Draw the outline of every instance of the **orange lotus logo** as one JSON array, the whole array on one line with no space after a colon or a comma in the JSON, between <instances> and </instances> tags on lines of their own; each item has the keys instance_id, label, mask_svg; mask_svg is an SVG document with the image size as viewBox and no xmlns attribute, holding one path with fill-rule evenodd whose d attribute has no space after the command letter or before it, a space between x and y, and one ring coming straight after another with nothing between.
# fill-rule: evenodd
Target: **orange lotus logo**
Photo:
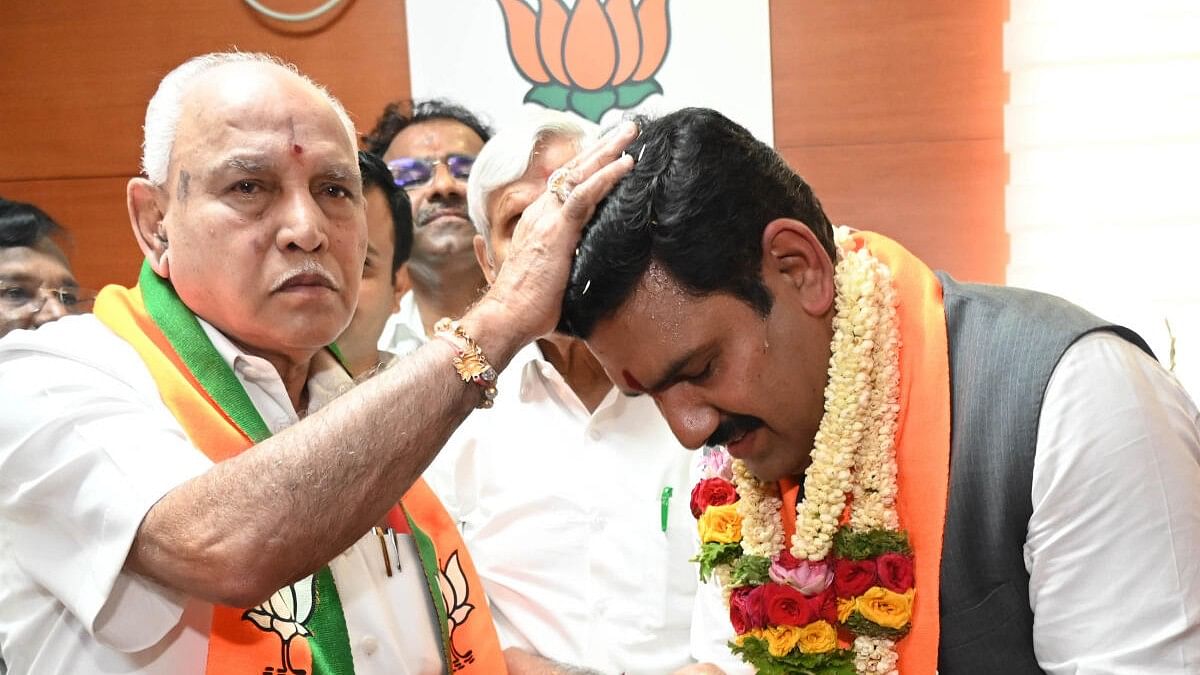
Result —
<instances>
[{"instance_id":1,"label":"orange lotus logo","mask_svg":"<svg viewBox=\"0 0 1200 675\"><path fill-rule=\"evenodd\" d=\"M610 109L627 109L635 106L654 93L662 93L662 88L654 78L666 55L669 45L668 0L642 0L635 8L633 0L579 0L569 9L559 0L540 0L537 12L522 0L497 0L504 14L511 58L519 73L533 85L523 99L551 109L573 111L595 122Z\"/></svg>"}]
</instances>

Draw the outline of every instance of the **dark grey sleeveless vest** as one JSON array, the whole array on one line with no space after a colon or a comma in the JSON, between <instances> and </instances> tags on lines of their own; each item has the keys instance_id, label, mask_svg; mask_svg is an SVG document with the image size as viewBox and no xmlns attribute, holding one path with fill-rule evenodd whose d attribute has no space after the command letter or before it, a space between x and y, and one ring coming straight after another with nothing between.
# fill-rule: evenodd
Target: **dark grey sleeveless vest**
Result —
<instances>
[{"instance_id":1,"label":"dark grey sleeveless vest","mask_svg":"<svg viewBox=\"0 0 1200 675\"><path fill-rule=\"evenodd\" d=\"M1017 675L1041 673L1034 654L1028 580L1022 552L1032 508L1032 472L1042 399L1053 370L1066 349L1084 335L1101 330L1112 331L1154 356L1148 346L1135 332L1106 322L1057 297L1019 289L959 283L940 271L947 320L951 398L951 443L950 480L941 569L939 675Z\"/></svg>"}]
</instances>

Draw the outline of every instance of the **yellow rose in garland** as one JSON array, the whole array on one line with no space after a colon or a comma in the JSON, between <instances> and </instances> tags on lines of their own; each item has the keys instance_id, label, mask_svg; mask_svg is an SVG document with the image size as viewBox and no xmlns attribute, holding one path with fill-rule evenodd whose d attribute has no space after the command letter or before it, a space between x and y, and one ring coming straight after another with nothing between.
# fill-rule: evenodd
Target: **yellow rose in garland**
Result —
<instances>
[{"instance_id":1,"label":"yellow rose in garland","mask_svg":"<svg viewBox=\"0 0 1200 675\"><path fill-rule=\"evenodd\" d=\"M824 653L837 648L837 631L828 621L820 620L811 623L800 629L797 642L802 652L811 654Z\"/></svg>"},{"instance_id":2,"label":"yellow rose in garland","mask_svg":"<svg viewBox=\"0 0 1200 675\"><path fill-rule=\"evenodd\" d=\"M776 657L782 657L790 653L802 638L802 629L796 626L778 625L762 629L761 636L767 643L769 653Z\"/></svg>"},{"instance_id":3,"label":"yellow rose in garland","mask_svg":"<svg viewBox=\"0 0 1200 675\"><path fill-rule=\"evenodd\" d=\"M884 588L876 586L871 588L856 600L856 609L864 618L880 626L895 629L903 629L908 625L911 619L911 614L913 594L912 590L902 594L894 592Z\"/></svg>"},{"instance_id":4,"label":"yellow rose in garland","mask_svg":"<svg viewBox=\"0 0 1200 675\"><path fill-rule=\"evenodd\" d=\"M738 512L736 503L719 506L709 506L700 517L698 521L698 529L700 537L702 543L734 543L741 540L741 517Z\"/></svg>"}]
</instances>

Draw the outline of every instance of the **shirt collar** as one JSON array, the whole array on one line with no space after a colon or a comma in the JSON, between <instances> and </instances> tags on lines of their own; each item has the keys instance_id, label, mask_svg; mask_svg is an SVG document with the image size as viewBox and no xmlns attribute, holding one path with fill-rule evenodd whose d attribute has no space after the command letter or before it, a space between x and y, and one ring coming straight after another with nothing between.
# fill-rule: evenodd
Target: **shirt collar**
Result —
<instances>
[{"instance_id":1,"label":"shirt collar","mask_svg":"<svg viewBox=\"0 0 1200 675\"><path fill-rule=\"evenodd\" d=\"M258 384L266 390L286 391L279 373L268 360L244 352L219 330L201 318L197 317L198 322L225 363L240 377ZM322 349L313 357L306 386L309 402L306 414L311 414L353 385L353 380L328 350ZM290 399L284 401L291 408Z\"/></svg>"},{"instance_id":2,"label":"shirt collar","mask_svg":"<svg viewBox=\"0 0 1200 675\"><path fill-rule=\"evenodd\" d=\"M377 345L378 349L402 354L413 350L429 340L424 331L424 325L412 291L410 290L401 297L398 311L390 316L386 322Z\"/></svg>"}]
</instances>

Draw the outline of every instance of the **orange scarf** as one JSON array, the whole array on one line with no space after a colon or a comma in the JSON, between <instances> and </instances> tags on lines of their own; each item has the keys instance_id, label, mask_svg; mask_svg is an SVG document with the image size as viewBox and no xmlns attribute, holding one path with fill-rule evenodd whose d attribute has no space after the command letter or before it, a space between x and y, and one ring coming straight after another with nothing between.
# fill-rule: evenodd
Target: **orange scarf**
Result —
<instances>
[{"instance_id":1,"label":"orange scarf","mask_svg":"<svg viewBox=\"0 0 1200 675\"><path fill-rule=\"evenodd\" d=\"M898 514L913 548L917 592L909 632L897 645L901 673L923 674L936 672L940 626L939 611L940 563L948 493L950 440L950 398L947 333L941 286L931 269L896 242L881 235L865 232L853 233L854 251L865 247L891 271L897 295L900 338L900 413L897 421L896 454L898 481ZM797 496L801 485L791 480L779 482L783 500L782 518L785 530L785 541L790 541L795 529Z\"/></svg>"},{"instance_id":2,"label":"orange scarf","mask_svg":"<svg viewBox=\"0 0 1200 675\"><path fill-rule=\"evenodd\" d=\"M193 372L171 338L162 329L164 312L178 319L187 311L168 284L144 267L140 285L132 290L110 285L102 291L94 307L97 317L138 352L154 379L164 402L196 446L216 463L232 457L255 444L201 382L208 375ZM423 481L419 479L386 517L390 526L414 535L441 625L441 636L447 673L474 675L506 674L503 656L480 580L452 519ZM259 675L264 672L351 675L354 671L345 624L332 575L326 567L314 575L310 596L296 591L295 586L283 589L285 612L296 615L307 609L314 622L301 624L302 633L285 636L262 611L219 606L213 607L207 673ZM282 659L284 668L275 669Z\"/></svg>"}]
</instances>

